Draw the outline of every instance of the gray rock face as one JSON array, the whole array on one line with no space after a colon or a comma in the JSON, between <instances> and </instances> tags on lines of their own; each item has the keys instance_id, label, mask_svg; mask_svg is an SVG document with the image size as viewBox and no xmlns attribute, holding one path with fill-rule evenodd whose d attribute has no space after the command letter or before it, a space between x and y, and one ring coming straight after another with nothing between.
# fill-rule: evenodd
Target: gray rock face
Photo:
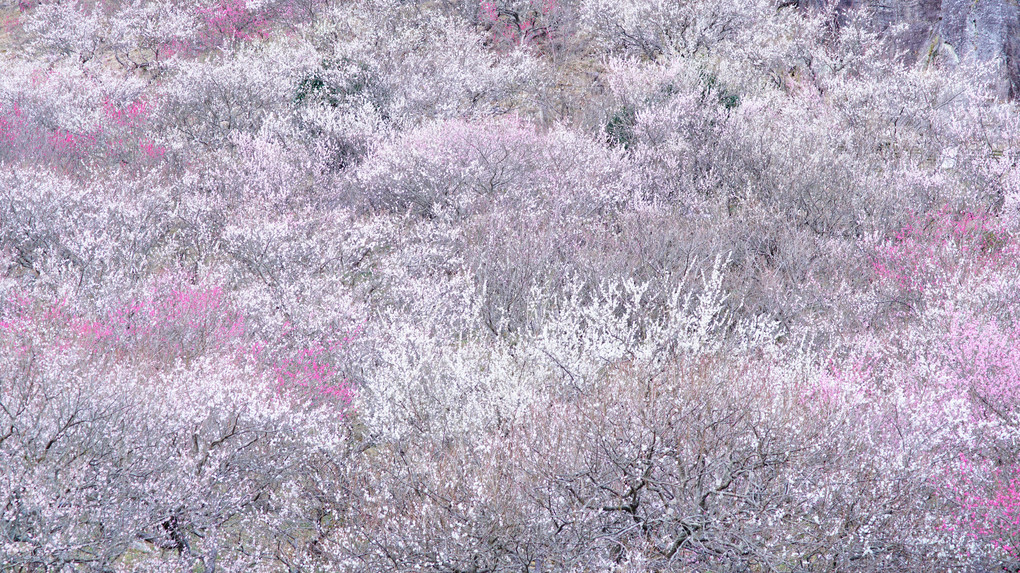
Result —
<instances>
[{"instance_id":1,"label":"gray rock face","mask_svg":"<svg viewBox=\"0 0 1020 573\"><path fill-rule=\"evenodd\" d=\"M1016 0L804 0L800 5L817 7L836 5L837 18L843 17L849 10L862 7L870 8L877 27L882 30L890 30L894 26L903 25L896 37L914 58L925 58L934 49L962 61L973 59L983 62L997 62L1001 67L1001 96L1020 100L1020 8Z\"/></svg>"},{"instance_id":2,"label":"gray rock face","mask_svg":"<svg viewBox=\"0 0 1020 573\"><path fill-rule=\"evenodd\" d=\"M981 60L989 60L1003 55L1003 49L1006 43L1007 33L1007 21L1017 19L1016 3L1005 0L986 1L960 0L944 0L940 9L941 23L939 32L945 42L956 47L957 53L964 57L972 55Z\"/></svg>"}]
</instances>

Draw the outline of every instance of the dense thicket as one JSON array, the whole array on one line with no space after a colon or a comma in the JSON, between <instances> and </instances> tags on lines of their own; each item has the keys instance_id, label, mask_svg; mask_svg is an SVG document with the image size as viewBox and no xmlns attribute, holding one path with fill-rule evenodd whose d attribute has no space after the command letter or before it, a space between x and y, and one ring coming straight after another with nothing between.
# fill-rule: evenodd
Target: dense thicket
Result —
<instances>
[{"instance_id":1,"label":"dense thicket","mask_svg":"<svg viewBox=\"0 0 1020 573\"><path fill-rule=\"evenodd\" d=\"M952 40L949 25L898 24L887 6L765 0L220 0L208 2L84 0L0 3L0 567L11 571L798 571L1017 571L1020 567L1020 117L1012 96L1015 9Z\"/></svg>"}]
</instances>

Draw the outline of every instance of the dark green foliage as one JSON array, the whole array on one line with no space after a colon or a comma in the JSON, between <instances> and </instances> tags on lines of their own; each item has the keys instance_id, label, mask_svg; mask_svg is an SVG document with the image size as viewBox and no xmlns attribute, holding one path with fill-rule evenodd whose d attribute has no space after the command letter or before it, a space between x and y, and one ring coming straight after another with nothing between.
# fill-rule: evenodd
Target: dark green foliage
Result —
<instances>
[{"instance_id":1,"label":"dark green foliage","mask_svg":"<svg viewBox=\"0 0 1020 573\"><path fill-rule=\"evenodd\" d=\"M621 146L625 149L629 148L634 138L634 134L633 130L636 123L636 117L635 110L629 106L624 106L610 117L606 125L606 134L608 143L613 146Z\"/></svg>"},{"instance_id":2,"label":"dark green foliage","mask_svg":"<svg viewBox=\"0 0 1020 573\"><path fill-rule=\"evenodd\" d=\"M716 75L710 73L704 75L704 85L702 91L702 101L709 102L713 100L727 110L731 110L737 107L740 103L740 99L739 95L729 90L726 86L721 83Z\"/></svg>"},{"instance_id":3,"label":"dark green foliage","mask_svg":"<svg viewBox=\"0 0 1020 573\"><path fill-rule=\"evenodd\" d=\"M315 102L338 108L346 105L359 98L379 99L381 92L368 65L343 57L335 59L323 59L318 68L306 73L298 82L293 100L295 104L300 105Z\"/></svg>"}]
</instances>

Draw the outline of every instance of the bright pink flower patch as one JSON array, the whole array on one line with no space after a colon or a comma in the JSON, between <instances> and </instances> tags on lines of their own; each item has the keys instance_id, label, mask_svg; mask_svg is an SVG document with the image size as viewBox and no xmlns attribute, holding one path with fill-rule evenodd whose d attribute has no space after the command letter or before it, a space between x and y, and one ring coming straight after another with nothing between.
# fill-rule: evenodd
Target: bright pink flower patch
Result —
<instances>
[{"instance_id":1,"label":"bright pink flower patch","mask_svg":"<svg viewBox=\"0 0 1020 573\"><path fill-rule=\"evenodd\" d=\"M963 279L979 279L1004 266L1014 265L1018 259L1016 245L997 223L987 216L970 213L952 213L946 208L937 212L916 216L891 239L875 249L871 258L872 267L878 277L901 292L916 296L951 289Z\"/></svg>"},{"instance_id":2,"label":"bright pink flower patch","mask_svg":"<svg viewBox=\"0 0 1020 573\"><path fill-rule=\"evenodd\" d=\"M963 533L972 539L983 541L1015 558L1020 557L1020 464L1010 464L1002 467L986 461L974 461L961 453L958 463L945 481L958 507L958 514L943 525L945 530Z\"/></svg>"},{"instance_id":3,"label":"bright pink flower patch","mask_svg":"<svg viewBox=\"0 0 1020 573\"><path fill-rule=\"evenodd\" d=\"M15 293L9 296L0 313L0 337L28 341L44 336L45 343L35 349L42 354L56 353L66 355L76 350L99 360L133 359L167 366L204 357L250 365L274 381L277 391L328 400L346 408L353 400L355 390L342 375L336 358L340 349L352 341L357 331L336 342L291 350L293 334L286 329L271 342L256 339L244 316L233 309L219 287L161 285L154 287L149 297L123 303L99 318L72 311L63 302L43 303L28 296Z\"/></svg>"},{"instance_id":4,"label":"bright pink flower patch","mask_svg":"<svg viewBox=\"0 0 1020 573\"><path fill-rule=\"evenodd\" d=\"M198 9L199 14L203 17L206 28L204 40L209 45L216 46L230 42L263 39L269 37L269 22L266 15L249 9L245 0L222 0L210 7Z\"/></svg>"},{"instance_id":5,"label":"bright pink flower patch","mask_svg":"<svg viewBox=\"0 0 1020 573\"><path fill-rule=\"evenodd\" d=\"M519 46L532 44L541 37L549 35L552 30L546 23L553 16L559 7L555 0L544 0L538 5L533 2L521 12L502 11L493 0L482 0L479 5L479 16L481 20L490 30L493 44L497 46Z\"/></svg>"}]
</instances>

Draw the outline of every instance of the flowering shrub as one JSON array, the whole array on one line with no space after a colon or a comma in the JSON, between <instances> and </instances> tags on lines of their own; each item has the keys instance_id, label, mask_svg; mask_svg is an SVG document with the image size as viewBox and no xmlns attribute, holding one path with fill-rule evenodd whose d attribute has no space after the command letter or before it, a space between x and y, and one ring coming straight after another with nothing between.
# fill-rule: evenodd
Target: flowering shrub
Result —
<instances>
[{"instance_id":1,"label":"flowering shrub","mask_svg":"<svg viewBox=\"0 0 1020 573\"><path fill-rule=\"evenodd\" d=\"M138 367L145 363L156 370L171 369L207 358L237 362L272 372L276 384L262 383L284 392L304 389L334 401L341 406L350 404L354 395L353 390L339 375L331 359L356 333L348 335L329 345L317 344L304 348L288 343L288 330L283 331L271 341L259 340L245 325L245 318L227 305L220 287L197 288L186 285L174 286L171 282L154 286L150 296L115 307L102 319L91 319L78 315L67 308L66 302L58 302L40 309L40 301L14 292L7 303L7 313L0 325L9 336L30 338L29 334L39 327L53 337L52 346L44 347L44 351L85 352L93 361L111 357L130 357Z\"/></svg>"},{"instance_id":2,"label":"flowering shrub","mask_svg":"<svg viewBox=\"0 0 1020 573\"><path fill-rule=\"evenodd\" d=\"M872 258L873 267L883 286L891 287L910 311L897 331L890 332L893 344L878 353L895 366L888 372L889 382L911 405L912 424L926 434L926 447L940 452L942 473L931 477L948 505L940 529L966 541L974 558L993 560L1007 558L1016 561L1014 480L1017 452L1014 444L1017 408L1020 404L1017 345L1015 306L1003 302L1004 284L1016 269L1015 242L996 219L967 213L957 214L946 209L914 218L893 239L880 244Z\"/></svg>"},{"instance_id":3,"label":"flowering shrub","mask_svg":"<svg viewBox=\"0 0 1020 573\"><path fill-rule=\"evenodd\" d=\"M958 505L957 516L944 526L949 531L962 533L973 540L990 543L993 548L1006 554L1015 562L1019 556L1017 543L1020 526L1020 482L1017 465L999 466L987 461L975 462L962 455L955 471L946 476L947 486L951 491Z\"/></svg>"},{"instance_id":4,"label":"flowering shrub","mask_svg":"<svg viewBox=\"0 0 1020 573\"><path fill-rule=\"evenodd\" d=\"M903 293L920 297L935 290L945 296L955 284L977 282L992 275L1015 260L1014 243L1000 227L986 216L980 216L972 213L952 214L946 207L937 212L914 217L873 256L872 266L879 277L888 281Z\"/></svg>"},{"instance_id":5,"label":"flowering shrub","mask_svg":"<svg viewBox=\"0 0 1020 573\"><path fill-rule=\"evenodd\" d=\"M0 445L4 469L0 479L5 562L27 567L49 564L114 563L129 554L136 539L177 554L216 559L216 541L208 535L228 519L258 519L254 501L292 479L288 466L338 436L337 412L345 412L353 396L351 387L332 372L330 360L317 351L293 350L255 342L242 316L231 310L220 288L193 287L170 280L155 284L150 295L113 308L103 318L90 319L61 302L53 304L30 294L7 293L0 329L5 371L13 374L1 386L5 433ZM255 466L274 447L293 448L290 453L280 452L276 468ZM263 540L247 540L234 546L244 552ZM243 554L219 557L243 563ZM103 506L107 499L117 500L115 509ZM309 368L308 356L315 356L316 368ZM101 554L89 551L92 546L103 546Z\"/></svg>"},{"instance_id":6,"label":"flowering shrub","mask_svg":"<svg viewBox=\"0 0 1020 573\"><path fill-rule=\"evenodd\" d=\"M197 9L207 29L203 38L207 44L213 46L224 43L257 39L262 39L268 37L268 21L264 16L249 10L245 0L224 0L207 7Z\"/></svg>"},{"instance_id":7,"label":"flowering shrub","mask_svg":"<svg viewBox=\"0 0 1020 573\"><path fill-rule=\"evenodd\" d=\"M488 27L492 35L491 42L496 46L519 46L533 44L538 41L547 39L551 35L557 33L549 23L555 20L561 8L557 0L547 0L509 3L503 2L498 4L490 0L482 0L479 4L479 17L483 24Z\"/></svg>"},{"instance_id":8,"label":"flowering shrub","mask_svg":"<svg viewBox=\"0 0 1020 573\"><path fill-rule=\"evenodd\" d=\"M21 111L15 103L8 112L8 110L4 110L0 119L0 135L8 146L12 146L18 139L20 135L21 119Z\"/></svg>"}]
</instances>

